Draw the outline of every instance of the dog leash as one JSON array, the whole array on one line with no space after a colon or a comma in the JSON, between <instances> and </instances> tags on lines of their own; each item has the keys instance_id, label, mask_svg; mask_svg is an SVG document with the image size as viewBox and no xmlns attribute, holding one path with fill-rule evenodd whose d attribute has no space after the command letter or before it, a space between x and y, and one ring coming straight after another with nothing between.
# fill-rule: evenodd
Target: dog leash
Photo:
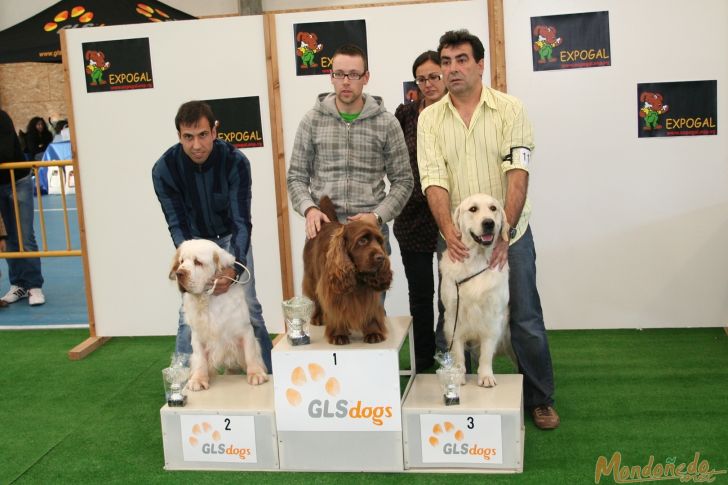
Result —
<instances>
[{"instance_id":1,"label":"dog leash","mask_svg":"<svg viewBox=\"0 0 728 485\"><path fill-rule=\"evenodd\" d=\"M252 275L249 269L244 265L236 261L233 263L243 268L243 273L247 272L248 278L244 281L242 281L238 278L235 279L224 276L222 277L229 279L233 282L232 285L240 284L243 285L249 283L252 278ZM212 295L216 288L218 278L213 278L212 286L207 292L208 295Z\"/></svg>"},{"instance_id":2,"label":"dog leash","mask_svg":"<svg viewBox=\"0 0 728 485\"><path fill-rule=\"evenodd\" d=\"M448 348L448 352L451 351L455 336L458 321L459 311L459 291L460 285L465 283L489 269L489 267L487 266L481 270L465 278L455 282L456 286L456 310L455 321L453 331L453 335L450 344Z\"/></svg>"}]
</instances>

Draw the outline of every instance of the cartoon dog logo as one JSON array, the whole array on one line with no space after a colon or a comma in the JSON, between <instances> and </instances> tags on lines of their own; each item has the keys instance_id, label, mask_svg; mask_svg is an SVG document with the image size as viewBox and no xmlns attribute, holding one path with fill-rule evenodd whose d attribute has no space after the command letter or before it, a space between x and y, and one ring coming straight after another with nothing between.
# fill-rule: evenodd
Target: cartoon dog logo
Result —
<instances>
[{"instance_id":1,"label":"cartoon dog logo","mask_svg":"<svg viewBox=\"0 0 728 485\"><path fill-rule=\"evenodd\" d=\"M643 104L639 111L639 116L644 119L645 123L643 130L648 131L655 129L661 129L662 125L658 124L660 115L669 111L669 106L663 103L663 97L660 93L644 92L640 96L640 102Z\"/></svg>"},{"instance_id":2,"label":"cartoon dog logo","mask_svg":"<svg viewBox=\"0 0 728 485\"><path fill-rule=\"evenodd\" d=\"M323 44L319 43L317 35L318 34L306 32L298 32L296 38L299 45L296 50L297 56L301 57L302 63L300 67L304 69L318 67L318 64L314 62L315 55L322 50Z\"/></svg>"},{"instance_id":3,"label":"cartoon dog logo","mask_svg":"<svg viewBox=\"0 0 728 485\"><path fill-rule=\"evenodd\" d=\"M90 50L85 52L85 58L88 62L86 69L87 74L91 76L91 81L90 85L94 86L107 84L107 82L103 80L103 71L107 70L110 66L110 62L106 61L104 52Z\"/></svg>"},{"instance_id":4,"label":"cartoon dog logo","mask_svg":"<svg viewBox=\"0 0 728 485\"><path fill-rule=\"evenodd\" d=\"M557 33L556 28L552 26L538 25L534 28L533 35L537 36L537 39L533 45L533 50L539 54L538 64L543 64L556 61L556 59L552 56L554 48L562 44L562 37L556 37Z\"/></svg>"}]
</instances>

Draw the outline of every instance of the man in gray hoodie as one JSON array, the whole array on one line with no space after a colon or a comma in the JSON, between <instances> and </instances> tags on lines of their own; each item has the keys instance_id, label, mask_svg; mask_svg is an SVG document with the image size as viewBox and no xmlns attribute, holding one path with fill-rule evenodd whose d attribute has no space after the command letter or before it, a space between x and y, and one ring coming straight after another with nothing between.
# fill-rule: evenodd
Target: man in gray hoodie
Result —
<instances>
[{"instance_id":1,"label":"man in gray hoodie","mask_svg":"<svg viewBox=\"0 0 728 485\"><path fill-rule=\"evenodd\" d=\"M369 79L366 56L358 46L344 45L335 52L332 61L331 81L335 92L320 94L313 108L304 117L298 127L287 177L287 185L293 208L306 218L306 234L309 239L315 237L324 222L330 221L316 206L323 195L328 195L334 204L339 221L364 219L380 226L386 235L388 231L385 223L399 214L408 199L413 187L413 178L404 137L398 120L384 108L381 98L362 93ZM389 193L385 191L385 175L390 184Z\"/></svg>"}]
</instances>

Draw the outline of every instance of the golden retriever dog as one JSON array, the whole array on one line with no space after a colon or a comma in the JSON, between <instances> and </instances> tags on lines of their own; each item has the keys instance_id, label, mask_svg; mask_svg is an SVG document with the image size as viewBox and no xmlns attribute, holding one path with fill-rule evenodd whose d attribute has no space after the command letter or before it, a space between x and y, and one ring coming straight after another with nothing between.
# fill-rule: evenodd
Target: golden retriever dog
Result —
<instances>
[{"instance_id":1,"label":"golden retriever dog","mask_svg":"<svg viewBox=\"0 0 728 485\"><path fill-rule=\"evenodd\" d=\"M213 295L215 275L225 268L234 267L235 257L211 241L202 239L187 240L178 247L169 276L171 280L176 280L183 295L183 309L186 321L191 327L192 354L190 360L191 376L187 386L192 392L209 388L210 375L215 375L217 367L232 371L245 370L249 385L260 385L268 380L267 370L261 356L261 351L252 326L242 284L232 284L224 294Z\"/></svg>"},{"instance_id":2,"label":"golden retriever dog","mask_svg":"<svg viewBox=\"0 0 728 485\"><path fill-rule=\"evenodd\" d=\"M441 259L440 268L442 277L441 288L441 298L445 308L444 332L456 363L464 365L464 352L467 343L475 347L479 346L478 385L485 387L491 387L496 385L492 367L492 361L496 351L503 342L510 350L508 325L509 273L507 264L502 270L488 268L493 249L498 239L508 240L508 229L502 205L490 195L474 194L462 201L453 214L453 222L462 234L461 238L469 251L468 256L463 262L451 261L447 250Z\"/></svg>"},{"instance_id":3,"label":"golden retriever dog","mask_svg":"<svg viewBox=\"0 0 728 485\"><path fill-rule=\"evenodd\" d=\"M352 331L361 332L365 343L379 343L386 339L387 331L381 293L390 287L392 279L390 261L384 246L384 239L379 227L364 221L352 221L342 225L337 220L333 204L328 196L323 196L320 202L321 209L331 221L323 224L319 233L314 238L307 241L304 248L304 265L303 294L313 300L315 305L312 320L313 325L326 325L325 334L329 344L340 345L349 344Z\"/></svg>"}]
</instances>

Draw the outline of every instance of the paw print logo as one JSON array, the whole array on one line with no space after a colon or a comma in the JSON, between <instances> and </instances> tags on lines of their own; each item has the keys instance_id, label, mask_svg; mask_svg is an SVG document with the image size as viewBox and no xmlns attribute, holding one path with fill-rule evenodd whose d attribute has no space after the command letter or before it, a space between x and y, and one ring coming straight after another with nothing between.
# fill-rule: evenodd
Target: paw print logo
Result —
<instances>
[{"instance_id":1,"label":"paw print logo","mask_svg":"<svg viewBox=\"0 0 728 485\"><path fill-rule=\"evenodd\" d=\"M56 14L52 21L48 22L44 25L44 30L47 32L51 32L55 30L62 24L68 20L77 19L77 22L81 24L85 24L89 22L94 18L94 14L92 11L88 11L82 6L75 6L70 11L66 10L63 10Z\"/></svg>"},{"instance_id":2,"label":"paw print logo","mask_svg":"<svg viewBox=\"0 0 728 485\"><path fill-rule=\"evenodd\" d=\"M147 5L143 3L138 3L136 8L136 12L141 15L145 17L152 22L161 22L166 20L170 20L170 16L159 8L154 8Z\"/></svg>"},{"instance_id":3,"label":"paw print logo","mask_svg":"<svg viewBox=\"0 0 728 485\"><path fill-rule=\"evenodd\" d=\"M219 431L213 429L212 425L207 422L203 422L194 425L192 429L192 435L188 438L188 442L193 446L197 446L201 440L209 441L207 437L211 438L215 443L221 439L221 435Z\"/></svg>"},{"instance_id":4,"label":"paw print logo","mask_svg":"<svg viewBox=\"0 0 728 485\"><path fill-rule=\"evenodd\" d=\"M301 388L310 381L323 383L325 378L325 370L319 365L315 363L309 363L307 367L308 369L308 376L304 369L300 366L295 368L291 374L291 383L296 387L291 387L286 390L286 398L290 405L294 407L300 405L303 399L301 394L297 388ZM334 377L330 377L325 381L324 388L328 395L334 397L338 395L340 391L340 385L338 380Z\"/></svg>"},{"instance_id":5,"label":"paw print logo","mask_svg":"<svg viewBox=\"0 0 728 485\"><path fill-rule=\"evenodd\" d=\"M436 447L448 434L452 434L455 441L463 441L464 435L462 431L455 428L454 424L446 420L442 425L440 424L436 424L433 426L432 433L428 440L431 446Z\"/></svg>"}]
</instances>

